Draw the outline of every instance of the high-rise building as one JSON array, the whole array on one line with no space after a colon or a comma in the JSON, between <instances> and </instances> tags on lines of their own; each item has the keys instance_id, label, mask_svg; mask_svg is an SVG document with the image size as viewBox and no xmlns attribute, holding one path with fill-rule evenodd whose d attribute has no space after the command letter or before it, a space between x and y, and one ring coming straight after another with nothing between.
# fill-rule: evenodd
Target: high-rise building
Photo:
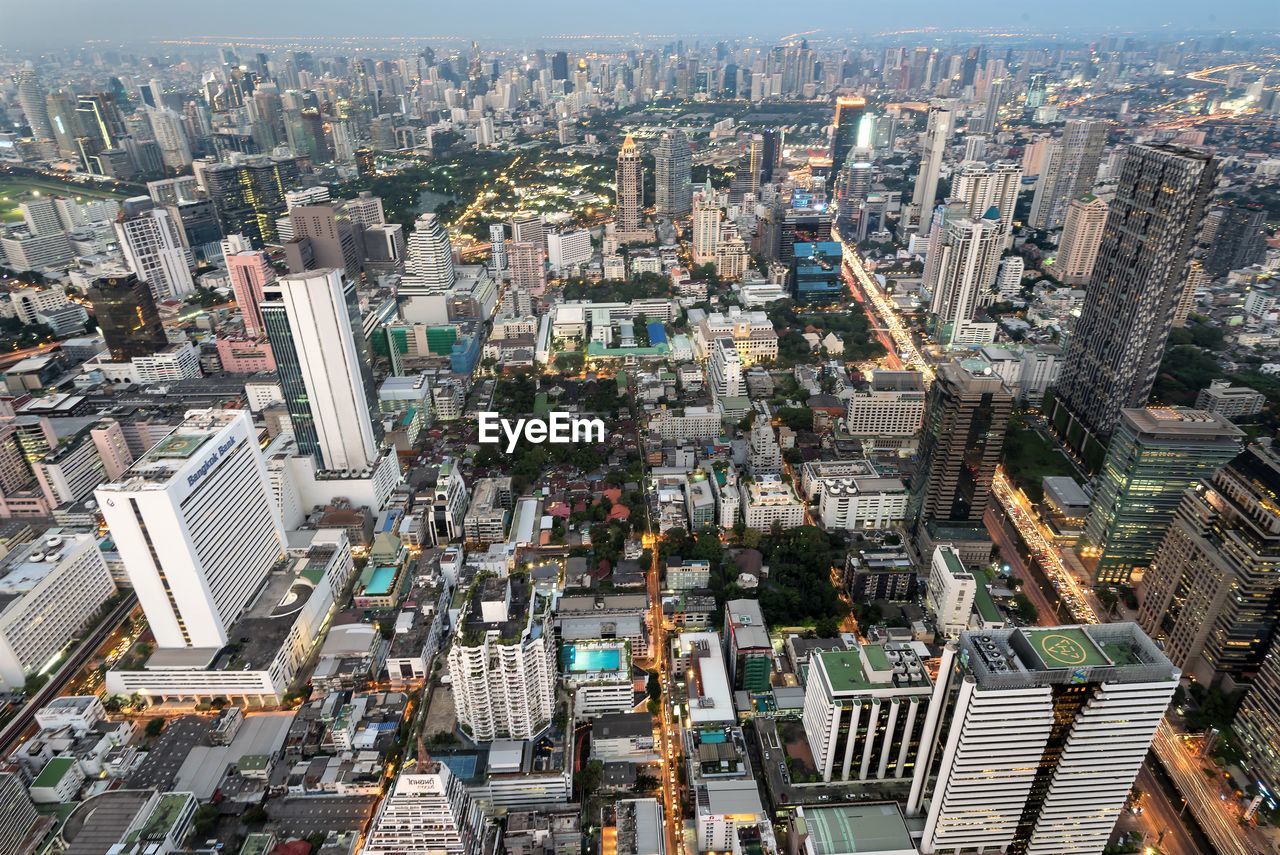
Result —
<instances>
[{"instance_id":1,"label":"high-rise building","mask_svg":"<svg viewBox=\"0 0 1280 855\"><path fill-rule=\"evenodd\" d=\"M40 80L31 62L26 62L19 70L16 77L18 101L35 140L52 140L54 135L47 104L47 92Z\"/></svg>"},{"instance_id":2,"label":"high-rise building","mask_svg":"<svg viewBox=\"0 0 1280 855\"><path fill-rule=\"evenodd\" d=\"M869 146L869 141L864 138L859 140L866 109L866 99L860 96L843 96L836 99L830 154L832 162L831 167L831 177L836 176L843 167L851 151L861 145Z\"/></svg>"},{"instance_id":3,"label":"high-rise building","mask_svg":"<svg viewBox=\"0 0 1280 855\"><path fill-rule=\"evenodd\" d=\"M927 128L921 140L921 159L911 202L920 215L919 232L927 232L930 227L941 171L942 163L951 132L953 115L952 111L944 107L934 107L929 110Z\"/></svg>"},{"instance_id":4,"label":"high-rise building","mask_svg":"<svg viewBox=\"0 0 1280 855\"><path fill-rule=\"evenodd\" d=\"M842 273L843 254L842 244L834 241L799 243L794 244L789 274L793 298L799 305L827 304L844 300L849 295Z\"/></svg>"},{"instance_id":5,"label":"high-rise building","mask_svg":"<svg viewBox=\"0 0 1280 855\"><path fill-rule=\"evenodd\" d=\"M261 306L265 288L276 280L277 276L265 253L259 251L247 250L225 257L226 265L233 294L241 315L247 337L260 340L265 334Z\"/></svg>"},{"instance_id":6,"label":"high-rise building","mask_svg":"<svg viewBox=\"0 0 1280 855\"><path fill-rule=\"evenodd\" d=\"M1107 126L1101 122L1079 119L1066 121L1062 139L1051 146L1045 168L1041 171L1036 186L1028 223L1034 228L1045 230L1060 228L1063 224L1069 202L1091 191L1096 178L1101 154L1107 138Z\"/></svg>"},{"instance_id":7,"label":"high-rise building","mask_svg":"<svg viewBox=\"0 0 1280 855\"><path fill-rule=\"evenodd\" d=\"M988 343L990 335L978 335L973 325L978 310L994 301L993 288L1006 236L997 218L971 218L963 202L941 207L933 222L923 282L932 299L930 309L933 317L935 341L943 345Z\"/></svg>"},{"instance_id":8,"label":"high-rise building","mask_svg":"<svg viewBox=\"0 0 1280 855\"><path fill-rule=\"evenodd\" d=\"M722 211L714 199L699 195L693 202L692 233L692 244L693 260L695 264L704 264L714 261L720 236Z\"/></svg>"},{"instance_id":9,"label":"high-rise building","mask_svg":"<svg viewBox=\"0 0 1280 855\"><path fill-rule=\"evenodd\" d=\"M641 152L632 136L628 134L619 151L615 176L616 197L615 214L616 238L622 242L646 239L646 233L643 227L643 164Z\"/></svg>"},{"instance_id":10,"label":"high-rise building","mask_svg":"<svg viewBox=\"0 0 1280 855\"><path fill-rule=\"evenodd\" d=\"M481 834L485 815L473 803L463 780L455 776L444 763L419 757L420 762L400 773L390 794L383 800L373 821L361 852L365 855L469 855L483 848Z\"/></svg>"},{"instance_id":11,"label":"high-rise building","mask_svg":"<svg viewBox=\"0 0 1280 855\"><path fill-rule=\"evenodd\" d=\"M1008 83L1008 78L1001 77L993 80L987 85L986 100L982 119L980 123L979 131L984 134L993 134L997 129L999 122L999 113L1003 103Z\"/></svg>"},{"instance_id":12,"label":"high-rise building","mask_svg":"<svg viewBox=\"0 0 1280 855\"><path fill-rule=\"evenodd\" d=\"M53 197L33 197L20 202L19 207L24 223L29 231L34 235L58 234L64 231L59 215L58 208Z\"/></svg>"},{"instance_id":13,"label":"high-rise building","mask_svg":"<svg viewBox=\"0 0 1280 855\"><path fill-rule=\"evenodd\" d=\"M1206 153L1165 145L1132 145L1126 155L1115 198L1111 203L1081 316L1072 335L1049 417L1055 429L1094 469L1100 457L1101 441L1115 429L1121 409L1145 406L1160 365L1200 219L1217 172L1214 160Z\"/></svg>"},{"instance_id":14,"label":"high-rise building","mask_svg":"<svg viewBox=\"0 0 1280 855\"><path fill-rule=\"evenodd\" d=\"M688 138L682 130L672 129L663 132L655 149L655 209L658 216L673 219L688 214L691 209L691 182L692 156Z\"/></svg>"},{"instance_id":15,"label":"high-rise building","mask_svg":"<svg viewBox=\"0 0 1280 855\"><path fill-rule=\"evenodd\" d=\"M115 228L121 250L130 269L149 286L157 303L172 298L181 298L195 291L195 284L192 276L193 258L180 223L169 209L155 206L132 215L125 215L115 222Z\"/></svg>"},{"instance_id":16,"label":"high-rise building","mask_svg":"<svg viewBox=\"0 0 1280 855\"><path fill-rule=\"evenodd\" d=\"M507 245L508 270L510 274L511 288L520 290L532 296L540 296L546 291L545 249L542 244L529 241L513 241Z\"/></svg>"},{"instance_id":17,"label":"high-rise building","mask_svg":"<svg viewBox=\"0 0 1280 855\"><path fill-rule=\"evenodd\" d=\"M1280 645L1272 643L1256 679L1245 695L1232 725L1232 730L1245 754L1248 771L1272 793L1280 789Z\"/></svg>"},{"instance_id":18,"label":"high-rise building","mask_svg":"<svg viewBox=\"0 0 1280 855\"><path fill-rule=\"evenodd\" d=\"M1269 446L1253 446L1185 492L1139 589L1139 620L1145 631L1160 642L1173 663L1205 686L1225 680L1228 691L1256 680L1280 617L1280 575L1273 571L1280 561L1280 512L1273 500L1280 492L1280 455Z\"/></svg>"},{"instance_id":19,"label":"high-rise building","mask_svg":"<svg viewBox=\"0 0 1280 855\"><path fill-rule=\"evenodd\" d=\"M1049 855L1103 851L1178 682L1179 672L1135 623L1097 625L1024 628L966 632L944 652L935 692L943 708L926 724L907 806L908 816L926 816L920 850L927 855L962 851Z\"/></svg>"},{"instance_id":20,"label":"high-rise building","mask_svg":"<svg viewBox=\"0 0 1280 855\"><path fill-rule=\"evenodd\" d=\"M760 187L760 174L763 157L764 144L762 134L753 134L748 140L746 150L741 153L736 164L727 200L732 204L741 204L748 194L758 198Z\"/></svg>"},{"instance_id":21,"label":"high-rise building","mask_svg":"<svg viewBox=\"0 0 1280 855\"><path fill-rule=\"evenodd\" d=\"M309 268L334 268L343 270L348 281L358 281L361 271L361 227L353 223L347 212L345 203L328 203L324 204L292 206L288 213L293 232L293 240L286 248L291 271L296 273ZM292 250L295 241L305 241L309 244L308 263L304 266Z\"/></svg>"},{"instance_id":22,"label":"high-rise building","mask_svg":"<svg viewBox=\"0 0 1280 855\"><path fill-rule=\"evenodd\" d=\"M340 270L324 269L284 276L267 286L260 306L299 451L314 457L320 470L363 472L377 459L378 438L372 419L376 399L354 283L345 281Z\"/></svg>"},{"instance_id":23,"label":"high-rise building","mask_svg":"<svg viewBox=\"0 0 1280 855\"><path fill-rule=\"evenodd\" d=\"M460 726L474 741L485 742L500 738L535 739L550 725L556 698L556 647L550 602L524 578L514 577L490 577L477 584L460 617L461 632L449 649L447 663Z\"/></svg>"},{"instance_id":24,"label":"high-rise building","mask_svg":"<svg viewBox=\"0 0 1280 855\"><path fill-rule=\"evenodd\" d=\"M1082 552L1089 557L1097 557L1096 577L1099 582L1126 584L1143 578L1185 492L1238 453L1244 433L1219 414L1197 410L1176 408L1123 409L1096 481L1094 495L1086 521Z\"/></svg>"},{"instance_id":25,"label":"high-rise building","mask_svg":"<svg viewBox=\"0 0 1280 855\"><path fill-rule=\"evenodd\" d=\"M169 345L151 290L135 274L99 278L86 292L93 307L96 320L113 360L123 362L139 357L151 356Z\"/></svg>"},{"instance_id":26,"label":"high-rise building","mask_svg":"<svg viewBox=\"0 0 1280 855\"><path fill-rule=\"evenodd\" d=\"M506 226L501 222L490 224L490 267L496 274L507 268L506 237Z\"/></svg>"},{"instance_id":27,"label":"high-rise building","mask_svg":"<svg viewBox=\"0 0 1280 855\"><path fill-rule=\"evenodd\" d=\"M183 125L183 117L174 110L164 108L147 110L147 116L165 167L172 170L180 170L189 167L192 162L192 152Z\"/></svg>"},{"instance_id":28,"label":"high-rise building","mask_svg":"<svg viewBox=\"0 0 1280 855\"><path fill-rule=\"evenodd\" d=\"M406 271L400 288L425 293L443 293L455 285L456 279L452 245L448 233L435 214L427 213L418 217L407 241Z\"/></svg>"},{"instance_id":29,"label":"high-rise building","mask_svg":"<svg viewBox=\"0 0 1280 855\"><path fill-rule=\"evenodd\" d=\"M133 464L121 479L98 487L95 496L159 648L200 648L216 651L229 643L227 628L251 605L267 575L284 553L285 536L252 420L247 410L211 410L193 414Z\"/></svg>"},{"instance_id":30,"label":"high-rise building","mask_svg":"<svg viewBox=\"0 0 1280 855\"><path fill-rule=\"evenodd\" d=\"M1004 236L1006 246L1012 243L1012 221L1022 178L1021 165L1011 162L1001 162L989 164L981 162L964 162L953 175L949 199L963 201L967 207L969 217L973 219L996 219ZM992 208L996 210L997 216L992 217Z\"/></svg>"},{"instance_id":31,"label":"high-rise building","mask_svg":"<svg viewBox=\"0 0 1280 855\"><path fill-rule=\"evenodd\" d=\"M0 772L0 851L13 852L20 852L24 850L24 845L40 817L22 780L16 772Z\"/></svg>"},{"instance_id":32,"label":"high-rise building","mask_svg":"<svg viewBox=\"0 0 1280 855\"><path fill-rule=\"evenodd\" d=\"M1230 205L1213 208L1206 217L1201 239L1208 249L1204 262L1205 270L1213 277L1222 277L1232 270L1245 268L1260 262L1264 258L1266 250L1265 233L1266 210L1260 206Z\"/></svg>"},{"instance_id":33,"label":"high-rise building","mask_svg":"<svg viewBox=\"0 0 1280 855\"><path fill-rule=\"evenodd\" d=\"M911 516L917 532L928 528L940 543L964 541L967 535L979 541L985 538L981 520L990 502L991 482L1000 458L1013 399L999 376L994 375L983 360L967 359L941 363L927 397L921 440L919 469L913 481Z\"/></svg>"},{"instance_id":34,"label":"high-rise building","mask_svg":"<svg viewBox=\"0 0 1280 855\"><path fill-rule=\"evenodd\" d=\"M529 212L527 213L519 213L513 216L511 223L513 242L530 242L545 250L545 226L541 214Z\"/></svg>"},{"instance_id":35,"label":"high-rise building","mask_svg":"<svg viewBox=\"0 0 1280 855\"><path fill-rule=\"evenodd\" d=\"M1054 263L1055 274L1063 283L1075 285L1088 283L1097 257L1107 216L1108 205L1104 200L1091 194L1085 194L1071 201L1067 209L1065 223Z\"/></svg>"},{"instance_id":36,"label":"high-rise building","mask_svg":"<svg viewBox=\"0 0 1280 855\"><path fill-rule=\"evenodd\" d=\"M733 339L728 337L722 337L714 340L711 345L707 366L708 384L715 400L745 395L745 385L742 362Z\"/></svg>"},{"instance_id":37,"label":"high-rise building","mask_svg":"<svg viewBox=\"0 0 1280 855\"><path fill-rule=\"evenodd\" d=\"M285 194L299 185L300 175L298 162L295 158L255 157L236 163L216 163L201 169L209 197L214 203L225 234L243 234L256 247L277 240L276 220L286 209Z\"/></svg>"}]
</instances>

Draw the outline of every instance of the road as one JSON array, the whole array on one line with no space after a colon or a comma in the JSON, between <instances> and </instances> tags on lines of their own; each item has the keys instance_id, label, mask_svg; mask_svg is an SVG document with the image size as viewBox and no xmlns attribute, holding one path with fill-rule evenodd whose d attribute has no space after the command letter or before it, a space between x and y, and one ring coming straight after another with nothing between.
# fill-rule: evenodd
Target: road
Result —
<instances>
[{"instance_id":1,"label":"road","mask_svg":"<svg viewBox=\"0 0 1280 855\"><path fill-rule=\"evenodd\" d=\"M1238 808L1232 801L1224 801L1216 781L1211 783L1202 770L1200 760L1166 719L1161 722L1153 741L1154 753L1186 800L1195 819L1219 855L1251 855L1266 848L1250 840L1253 832L1240 825ZM1084 624L1101 622L1095 597L1065 565L1059 552L1046 537L1027 497L1009 481L1002 470L997 470L993 483L993 494L1035 556L1049 581L1054 584L1073 620ZM1021 563L1015 550L1007 550L1008 541L1000 526L988 526L998 543L1003 539L1002 554ZM1041 604L1035 600L1036 585L1028 584L1023 587L1039 609ZM1153 801L1162 800L1167 803L1162 791L1153 792ZM1050 622L1051 611L1042 612L1043 622Z\"/></svg>"},{"instance_id":2,"label":"road","mask_svg":"<svg viewBox=\"0 0 1280 855\"><path fill-rule=\"evenodd\" d=\"M900 356L900 364L922 372L926 386L932 383L935 375L932 367L917 349L909 331L898 318L895 308L868 272L864 263L854 246L843 241L836 230L832 230L832 239L841 244L844 263L853 278L851 285L856 283L855 295L860 291L865 303L874 309L873 319L884 327L881 337L886 330L892 341L892 347L886 343L887 350Z\"/></svg>"}]
</instances>

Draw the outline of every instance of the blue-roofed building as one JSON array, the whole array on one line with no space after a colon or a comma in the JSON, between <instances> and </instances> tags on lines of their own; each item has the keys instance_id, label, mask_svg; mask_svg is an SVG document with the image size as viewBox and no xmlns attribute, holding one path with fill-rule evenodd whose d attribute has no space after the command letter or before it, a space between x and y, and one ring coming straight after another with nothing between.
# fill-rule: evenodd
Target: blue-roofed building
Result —
<instances>
[{"instance_id":1,"label":"blue-roofed building","mask_svg":"<svg viewBox=\"0 0 1280 855\"><path fill-rule=\"evenodd\" d=\"M650 345L654 347L667 344L668 342L665 326L660 322L655 321L647 323L647 329Z\"/></svg>"},{"instance_id":2,"label":"blue-roofed building","mask_svg":"<svg viewBox=\"0 0 1280 855\"><path fill-rule=\"evenodd\" d=\"M791 262L790 281L794 300L800 304L827 303L839 300L848 295L842 276L842 250L840 244L832 241L809 243L798 243L794 245L794 255Z\"/></svg>"},{"instance_id":3,"label":"blue-roofed building","mask_svg":"<svg viewBox=\"0 0 1280 855\"><path fill-rule=\"evenodd\" d=\"M468 375L472 373L479 361L482 351L482 345L481 336L473 332L465 334L453 343L450 355L450 367L453 374Z\"/></svg>"}]
</instances>

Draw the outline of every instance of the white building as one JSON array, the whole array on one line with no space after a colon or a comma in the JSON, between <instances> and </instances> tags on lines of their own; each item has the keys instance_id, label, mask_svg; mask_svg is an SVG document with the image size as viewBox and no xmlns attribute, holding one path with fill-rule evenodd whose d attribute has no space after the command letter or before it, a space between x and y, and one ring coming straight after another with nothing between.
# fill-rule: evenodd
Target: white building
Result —
<instances>
[{"instance_id":1,"label":"white building","mask_svg":"<svg viewBox=\"0 0 1280 855\"><path fill-rule=\"evenodd\" d=\"M865 451L872 452L895 451L908 454L916 445L925 410L925 390L922 376L918 371L874 371L868 388L855 390L847 400L846 429L849 434L861 440Z\"/></svg>"},{"instance_id":2,"label":"white building","mask_svg":"<svg viewBox=\"0 0 1280 855\"><path fill-rule=\"evenodd\" d=\"M1134 623L1109 624L967 632L944 653L938 683L944 692L956 692L949 714L923 733L917 771L937 768L936 776L915 775L907 804L907 816L926 815L920 851L926 855L962 851L1022 851L1030 855L1103 851L1179 679L1179 671ZM1052 749L1055 761L1046 768L1045 757Z\"/></svg>"},{"instance_id":3,"label":"white building","mask_svg":"<svg viewBox=\"0 0 1280 855\"><path fill-rule=\"evenodd\" d=\"M592 259L593 251L590 232L586 228L563 232L550 232L546 234L548 264L554 269L562 272L573 266L587 263Z\"/></svg>"},{"instance_id":4,"label":"white building","mask_svg":"<svg viewBox=\"0 0 1280 855\"><path fill-rule=\"evenodd\" d=\"M316 457L318 467L328 471L364 472L378 456L372 415L374 396L371 373L362 335L358 336L359 312L353 284L344 281L341 270L321 269L283 277L265 286L262 310L299 450Z\"/></svg>"},{"instance_id":5,"label":"white building","mask_svg":"<svg viewBox=\"0 0 1280 855\"><path fill-rule=\"evenodd\" d=\"M986 163L972 161L961 164L953 175L949 197L965 203L970 218L977 220L985 218L992 207L998 211L997 223L1007 242L1012 238L1012 220L1019 190L1021 185L1022 171L1020 164L1009 162Z\"/></svg>"},{"instance_id":6,"label":"white building","mask_svg":"<svg viewBox=\"0 0 1280 855\"><path fill-rule=\"evenodd\" d=\"M185 379L195 379L202 376L199 363L199 353L191 341L170 345L163 350L144 356L134 357L131 361L138 382L144 384L162 383Z\"/></svg>"},{"instance_id":7,"label":"white building","mask_svg":"<svg viewBox=\"0 0 1280 855\"><path fill-rule=\"evenodd\" d=\"M707 367L707 374L710 390L716 400L731 397L739 397L745 394L745 384L742 361L732 339L725 337L714 340L711 346Z\"/></svg>"},{"instance_id":8,"label":"white building","mask_svg":"<svg viewBox=\"0 0 1280 855\"><path fill-rule=\"evenodd\" d=\"M926 607L934 613L938 630L942 635L954 638L969 627L976 596L977 580L965 566L958 551L950 545L936 546L931 562L926 598Z\"/></svg>"},{"instance_id":9,"label":"white building","mask_svg":"<svg viewBox=\"0 0 1280 855\"><path fill-rule=\"evenodd\" d=\"M695 350L698 356L708 359L714 342L726 337L732 339L744 368L760 361L776 359L778 354L778 335L765 311L743 311L733 307L727 313L710 313L698 323L693 332Z\"/></svg>"},{"instance_id":10,"label":"white building","mask_svg":"<svg viewBox=\"0 0 1280 855\"><path fill-rule=\"evenodd\" d=\"M969 217L963 204L946 205L934 219L922 285L929 292L937 342L944 346L968 343L973 339L967 328L974 324L978 310L992 302L997 269L1004 245L1005 234L997 219Z\"/></svg>"},{"instance_id":11,"label":"white building","mask_svg":"<svg viewBox=\"0 0 1280 855\"><path fill-rule=\"evenodd\" d=\"M194 265L191 250L187 246L183 228L168 208L153 207L134 216L117 220L115 227L120 246L129 267L141 280L146 282L157 302L172 298L181 298L194 292L195 284L191 272Z\"/></svg>"},{"instance_id":12,"label":"white building","mask_svg":"<svg viewBox=\"0 0 1280 855\"><path fill-rule=\"evenodd\" d=\"M768 533L776 521L784 529L803 525L806 507L795 497L790 485L776 475L760 475L756 480L743 483L740 489L742 511L746 527Z\"/></svg>"},{"instance_id":13,"label":"white building","mask_svg":"<svg viewBox=\"0 0 1280 855\"><path fill-rule=\"evenodd\" d=\"M382 802L365 841L362 855L470 855L480 850L483 815L474 805L462 780L454 776L445 764L420 758L423 762L398 775L392 792Z\"/></svg>"},{"instance_id":14,"label":"white building","mask_svg":"<svg viewBox=\"0 0 1280 855\"><path fill-rule=\"evenodd\" d=\"M815 764L824 781L880 781L909 778L908 771L917 768L915 751L927 719L933 690L918 654L910 643L863 644L850 649L815 652L811 657L806 682L803 722Z\"/></svg>"},{"instance_id":15,"label":"white building","mask_svg":"<svg viewBox=\"0 0 1280 855\"><path fill-rule=\"evenodd\" d=\"M649 430L656 432L663 440L671 440L681 444L686 442L711 440L720 436L723 430L719 414L706 406L687 407L682 410L663 409L653 414L649 420Z\"/></svg>"},{"instance_id":16,"label":"white building","mask_svg":"<svg viewBox=\"0 0 1280 855\"><path fill-rule=\"evenodd\" d=\"M411 300L414 295L443 293L453 286L456 280L453 250L449 235L434 213L426 213L418 217L408 238L404 276L401 281L400 293Z\"/></svg>"},{"instance_id":17,"label":"white building","mask_svg":"<svg viewBox=\"0 0 1280 855\"><path fill-rule=\"evenodd\" d=\"M714 263L716 256L716 250L720 235L721 227L720 223L722 212L716 201L698 197L693 202L692 230L693 260L695 264Z\"/></svg>"},{"instance_id":18,"label":"white building","mask_svg":"<svg viewBox=\"0 0 1280 855\"><path fill-rule=\"evenodd\" d=\"M891 528L906 519L909 492L900 478L846 476L823 479L818 502L818 515L824 528L831 530L843 529L853 531Z\"/></svg>"},{"instance_id":19,"label":"white building","mask_svg":"<svg viewBox=\"0 0 1280 855\"><path fill-rule=\"evenodd\" d=\"M160 648L222 648L229 640L227 629L249 606L270 569L284 552L284 532L274 504L256 432L247 411L211 410L195 413L131 466L122 479L99 487L95 495Z\"/></svg>"},{"instance_id":20,"label":"white building","mask_svg":"<svg viewBox=\"0 0 1280 855\"><path fill-rule=\"evenodd\" d=\"M1001 259L998 270L996 284L997 295L1000 300L1010 300L1018 298L1021 294L1022 280L1026 261L1020 256L1012 255Z\"/></svg>"},{"instance_id":21,"label":"white building","mask_svg":"<svg viewBox=\"0 0 1280 855\"><path fill-rule=\"evenodd\" d=\"M22 691L27 676L45 670L88 625L116 588L95 537L88 534L63 533L52 528L36 541L18 546L0 563L0 687L7 691Z\"/></svg>"}]
</instances>

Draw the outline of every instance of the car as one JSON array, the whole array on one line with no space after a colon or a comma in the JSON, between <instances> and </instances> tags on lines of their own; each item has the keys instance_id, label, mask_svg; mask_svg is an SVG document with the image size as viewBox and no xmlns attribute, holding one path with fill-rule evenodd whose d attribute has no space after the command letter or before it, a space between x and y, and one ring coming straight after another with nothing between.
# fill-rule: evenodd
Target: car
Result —
<instances>
[{"instance_id":1,"label":"car","mask_svg":"<svg viewBox=\"0 0 1280 855\"><path fill-rule=\"evenodd\" d=\"M769 760L770 756L769 752L765 751L763 755L763 756L765 760Z\"/></svg>"}]
</instances>

